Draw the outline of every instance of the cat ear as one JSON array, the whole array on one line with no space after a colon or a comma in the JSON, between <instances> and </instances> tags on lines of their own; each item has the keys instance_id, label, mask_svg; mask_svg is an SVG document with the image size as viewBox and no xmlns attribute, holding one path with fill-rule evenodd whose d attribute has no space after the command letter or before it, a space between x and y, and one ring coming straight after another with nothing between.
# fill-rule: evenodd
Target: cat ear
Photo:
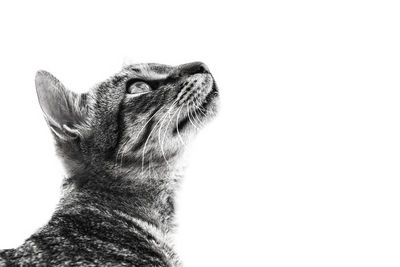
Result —
<instances>
[{"instance_id":1,"label":"cat ear","mask_svg":"<svg viewBox=\"0 0 400 267\"><path fill-rule=\"evenodd\" d=\"M51 74L45 71L38 71L36 75L35 82L39 103L44 114L46 120L50 128L57 137L63 140L71 140L83 135L82 134L78 127L85 119L86 115L84 105L84 98L77 94L68 90Z\"/></svg>"}]
</instances>

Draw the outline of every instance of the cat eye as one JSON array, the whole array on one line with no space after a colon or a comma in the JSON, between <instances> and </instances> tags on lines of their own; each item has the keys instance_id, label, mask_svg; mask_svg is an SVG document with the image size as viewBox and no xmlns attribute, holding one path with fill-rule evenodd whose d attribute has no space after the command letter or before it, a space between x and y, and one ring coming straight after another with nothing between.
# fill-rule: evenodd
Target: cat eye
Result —
<instances>
[{"instance_id":1,"label":"cat eye","mask_svg":"<svg viewBox=\"0 0 400 267\"><path fill-rule=\"evenodd\" d=\"M128 94L132 94L137 95L147 93L151 91L151 86L146 83L142 81L136 81L127 87L127 92Z\"/></svg>"}]
</instances>

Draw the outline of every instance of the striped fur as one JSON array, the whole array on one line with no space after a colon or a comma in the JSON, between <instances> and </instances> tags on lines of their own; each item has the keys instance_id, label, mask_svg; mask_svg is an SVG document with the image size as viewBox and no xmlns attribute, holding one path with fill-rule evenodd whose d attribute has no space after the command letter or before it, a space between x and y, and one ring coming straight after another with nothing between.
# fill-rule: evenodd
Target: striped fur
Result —
<instances>
[{"instance_id":1,"label":"striped fur","mask_svg":"<svg viewBox=\"0 0 400 267\"><path fill-rule=\"evenodd\" d=\"M25 241L19 248L0 250L0 266L181 266L170 239L170 234L174 227L175 191L181 178L179 163L185 145L203 124L214 115L217 109L218 91L213 78L204 64L196 62L175 67L158 64L139 64L125 66L120 72L96 86L90 92L79 95L67 90L55 77L44 71L39 72L36 79L39 100L47 122L55 137L57 151L66 169L67 175L63 185L63 194L57 209L48 223ZM139 80L148 83L153 90L139 95L127 93L127 87Z\"/></svg>"}]
</instances>

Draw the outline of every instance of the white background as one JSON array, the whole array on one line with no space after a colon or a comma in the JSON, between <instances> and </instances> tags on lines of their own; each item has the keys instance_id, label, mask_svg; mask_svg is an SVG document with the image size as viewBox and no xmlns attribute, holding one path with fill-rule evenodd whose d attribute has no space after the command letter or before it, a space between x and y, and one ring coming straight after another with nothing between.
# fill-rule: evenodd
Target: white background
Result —
<instances>
[{"instance_id":1,"label":"white background","mask_svg":"<svg viewBox=\"0 0 400 267\"><path fill-rule=\"evenodd\" d=\"M59 197L63 171L54 153L52 138L42 116L35 93L34 78L36 70L45 69L53 73L72 90L82 92L118 71L126 58L136 62L156 62L174 65L197 60L207 62L221 89L221 111L217 119L202 132L193 144L189 167L179 195L178 229L176 235L177 249L186 266L196 267L213 266L400 266L400 37L400 10L395 1L203 1L191 1L82 1L3 1L0 5L0 145L1 149L0 188L0 248L15 247L49 219Z\"/></svg>"}]
</instances>

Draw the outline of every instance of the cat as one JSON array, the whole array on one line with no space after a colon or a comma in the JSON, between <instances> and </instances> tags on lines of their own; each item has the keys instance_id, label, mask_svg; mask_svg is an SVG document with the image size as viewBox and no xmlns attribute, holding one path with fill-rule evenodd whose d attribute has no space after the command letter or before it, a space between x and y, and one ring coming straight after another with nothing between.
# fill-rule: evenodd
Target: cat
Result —
<instances>
[{"instance_id":1,"label":"cat","mask_svg":"<svg viewBox=\"0 0 400 267\"><path fill-rule=\"evenodd\" d=\"M175 192L178 184L182 177L179 166L185 146L204 124L215 116L218 109L219 93L213 77L206 65L200 61L176 66L171 66L153 63L125 65L120 72L105 81L100 83L87 93L79 94L70 91L48 71L38 71L35 80L38 99L46 121L55 139L56 151L61 158L66 172L66 177L63 182L63 194L56 210L47 224L31 236L19 248L0 250L0 266L182 266L173 246L170 236L174 228Z\"/></svg>"}]
</instances>

